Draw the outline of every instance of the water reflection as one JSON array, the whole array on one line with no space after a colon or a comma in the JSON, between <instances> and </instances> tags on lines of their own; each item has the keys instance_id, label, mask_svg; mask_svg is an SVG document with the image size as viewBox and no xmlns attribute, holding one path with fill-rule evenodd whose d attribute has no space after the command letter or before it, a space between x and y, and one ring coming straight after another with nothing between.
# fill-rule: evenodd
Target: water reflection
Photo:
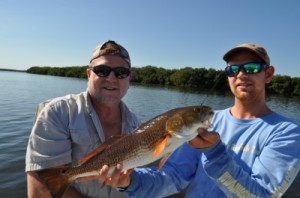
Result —
<instances>
[{"instance_id":1,"label":"water reflection","mask_svg":"<svg viewBox=\"0 0 300 198\"><path fill-rule=\"evenodd\" d=\"M87 79L82 79L68 78L29 74L17 72L4 72L0 71L0 126L1 130L0 141L0 148L2 152L0 154L0 193L1 197L25 197L26 193L26 183L24 170L25 164L25 155L26 147L33 121L34 114L37 104L48 99L72 93L78 93L86 89ZM182 106L197 105L206 105L210 106L214 109L222 109L233 105L233 97L229 92L220 93L209 91L191 90L168 88L143 86L137 85L132 85L128 91L128 93L124 99L127 104L137 115L143 121L147 120L170 109ZM296 120L300 123L299 108L300 110L300 99L274 96L269 96L267 99L269 106L275 111Z\"/></svg>"}]
</instances>

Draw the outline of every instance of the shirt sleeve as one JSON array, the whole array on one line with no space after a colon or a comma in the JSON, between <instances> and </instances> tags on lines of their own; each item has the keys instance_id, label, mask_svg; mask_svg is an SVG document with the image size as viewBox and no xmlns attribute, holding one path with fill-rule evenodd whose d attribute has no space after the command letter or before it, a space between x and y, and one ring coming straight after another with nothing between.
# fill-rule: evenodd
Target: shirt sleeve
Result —
<instances>
[{"instance_id":1,"label":"shirt sleeve","mask_svg":"<svg viewBox=\"0 0 300 198\"><path fill-rule=\"evenodd\" d=\"M155 168L135 168L132 174L132 180L130 186L126 190L127 194L131 197L149 197L154 198L163 197L172 194L176 193L184 189L194 177L195 172L197 168L199 158L195 149L191 149L187 144L185 144L176 150L170 157L160 170L158 170Z\"/></svg>"},{"instance_id":2,"label":"shirt sleeve","mask_svg":"<svg viewBox=\"0 0 300 198\"><path fill-rule=\"evenodd\" d=\"M27 148L26 159L26 171L38 170L66 164L71 162L71 144L69 132L68 127L68 112L66 104L60 104L56 103L46 105L42 111L38 114L30 136Z\"/></svg>"},{"instance_id":3,"label":"shirt sleeve","mask_svg":"<svg viewBox=\"0 0 300 198\"><path fill-rule=\"evenodd\" d=\"M299 162L300 154L299 144L300 138L299 127L280 134L275 135L269 143L264 148L255 161L252 167L252 173L250 174L244 171L238 163L228 154L225 146L221 141L212 148L206 149L200 149L203 154L202 159L203 166L206 173L226 195L228 197L281 197L291 184L299 171L300 161Z\"/></svg>"}]
</instances>

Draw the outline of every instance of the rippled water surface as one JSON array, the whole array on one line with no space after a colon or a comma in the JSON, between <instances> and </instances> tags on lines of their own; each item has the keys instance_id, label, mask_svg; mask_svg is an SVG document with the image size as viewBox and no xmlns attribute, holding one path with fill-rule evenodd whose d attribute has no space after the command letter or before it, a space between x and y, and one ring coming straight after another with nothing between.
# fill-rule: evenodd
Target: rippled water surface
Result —
<instances>
[{"instance_id":1,"label":"rippled water surface","mask_svg":"<svg viewBox=\"0 0 300 198\"><path fill-rule=\"evenodd\" d=\"M78 93L85 90L87 82L85 79L79 79L38 75L29 74L20 72L12 72L0 71L0 197L8 197L13 198L26 197L26 182L24 170L25 166L25 155L26 147L33 121L33 119L37 104L50 98L61 96L72 93ZM132 85L129 90L124 100L127 104L137 115L143 121L149 119L163 112L175 107L191 105L198 105L205 101L203 105L208 105L215 109L222 109L232 105L232 95L203 94L186 92L163 88ZM268 104L272 109L290 118L294 119L300 123L300 103L299 99L295 99L279 97L268 97Z\"/></svg>"}]
</instances>

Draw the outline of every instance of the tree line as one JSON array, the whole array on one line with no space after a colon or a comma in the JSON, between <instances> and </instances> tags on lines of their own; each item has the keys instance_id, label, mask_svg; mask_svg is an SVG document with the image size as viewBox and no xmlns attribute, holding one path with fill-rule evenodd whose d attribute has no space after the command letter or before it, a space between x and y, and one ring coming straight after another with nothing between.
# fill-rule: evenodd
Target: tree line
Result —
<instances>
[{"instance_id":1,"label":"tree line","mask_svg":"<svg viewBox=\"0 0 300 198\"><path fill-rule=\"evenodd\" d=\"M210 68L209 69L203 68L198 68L186 67L178 69L167 69L159 67L149 65L142 67L132 67L131 71L132 77L131 82L146 85L152 85L171 86L188 89L209 90L218 90L220 91L229 90L229 87L225 73L223 70L217 70ZM284 95L285 96L300 96L300 77L292 77L285 75L275 75L271 83L266 88L267 93ZM86 72L87 66L56 67L52 67L48 66L42 67L35 66L30 68L26 71L27 73L48 75L68 77L82 78L86 78Z\"/></svg>"}]
</instances>

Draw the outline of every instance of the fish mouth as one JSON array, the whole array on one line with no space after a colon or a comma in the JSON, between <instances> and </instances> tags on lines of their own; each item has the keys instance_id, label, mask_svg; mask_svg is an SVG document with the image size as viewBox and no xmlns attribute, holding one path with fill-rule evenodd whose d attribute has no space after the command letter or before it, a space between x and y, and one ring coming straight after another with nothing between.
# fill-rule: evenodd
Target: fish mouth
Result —
<instances>
[{"instance_id":1,"label":"fish mouth","mask_svg":"<svg viewBox=\"0 0 300 198\"><path fill-rule=\"evenodd\" d=\"M211 128L214 126L210 123L212 123L212 120L214 116L214 112L212 111L210 111L208 115L208 118L206 122L208 122L205 124L209 127L206 128Z\"/></svg>"},{"instance_id":2,"label":"fish mouth","mask_svg":"<svg viewBox=\"0 0 300 198\"><path fill-rule=\"evenodd\" d=\"M173 135L180 139L190 140L196 137L198 133L191 133L193 134L189 134L183 135L184 134L178 135L180 134L175 134Z\"/></svg>"},{"instance_id":3,"label":"fish mouth","mask_svg":"<svg viewBox=\"0 0 300 198\"><path fill-rule=\"evenodd\" d=\"M206 129L213 127L212 123L213 115L214 117L214 113L215 112L211 111L206 115L208 116L205 116L205 118L201 127L198 128L208 128Z\"/></svg>"}]
</instances>

